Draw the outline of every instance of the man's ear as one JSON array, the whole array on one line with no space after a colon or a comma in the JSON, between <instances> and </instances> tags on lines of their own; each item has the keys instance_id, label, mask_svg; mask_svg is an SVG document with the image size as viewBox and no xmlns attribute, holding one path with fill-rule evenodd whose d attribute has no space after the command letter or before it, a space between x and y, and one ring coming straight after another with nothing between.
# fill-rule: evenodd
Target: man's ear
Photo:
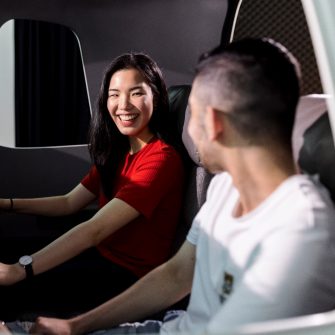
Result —
<instances>
[{"instance_id":1,"label":"man's ear","mask_svg":"<svg viewBox=\"0 0 335 335\"><path fill-rule=\"evenodd\" d=\"M213 107L207 106L206 109L206 124L207 132L209 139L209 140L213 141L218 139L222 133L223 132L223 128L222 119L219 111Z\"/></svg>"}]
</instances>

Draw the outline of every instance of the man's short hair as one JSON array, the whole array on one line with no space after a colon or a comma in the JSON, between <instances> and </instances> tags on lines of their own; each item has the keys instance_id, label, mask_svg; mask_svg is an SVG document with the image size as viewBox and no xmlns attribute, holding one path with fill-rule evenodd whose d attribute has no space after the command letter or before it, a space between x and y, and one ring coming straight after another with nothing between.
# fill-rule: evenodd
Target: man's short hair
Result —
<instances>
[{"instance_id":1,"label":"man's short hair","mask_svg":"<svg viewBox=\"0 0 335 335\"><path fill-rule=\"evenodd\" d=\"M209 99L203 103L211 104L217 109L226 113L236 130L248 141L256 144L272 142L279 142L290 147L296 108L300 94L300 70L298 61L283 45L271 39L264 39L248 38L230 43L227 47L217 47L200 60L196 70L197 82L201 83L205 91L201 99Z\"/></svg>"}]
</instances>

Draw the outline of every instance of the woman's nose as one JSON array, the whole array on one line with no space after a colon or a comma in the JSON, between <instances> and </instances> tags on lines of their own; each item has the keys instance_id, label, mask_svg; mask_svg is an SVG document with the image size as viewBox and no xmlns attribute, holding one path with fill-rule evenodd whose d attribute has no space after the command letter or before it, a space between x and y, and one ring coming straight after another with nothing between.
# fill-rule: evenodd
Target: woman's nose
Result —
<instances>
[{"instance_id":1,"label":"woman's nose","mask_svg":"<svg viewBox=\"0 0 335 335\"><path fill-rule=\"evenodd\" d=\"M122 95L121 95L119 99L119 109L127 109L129 107L130 103L130 101L128 95L124 95L126 94Z\"/></svg>"}]
</instances>

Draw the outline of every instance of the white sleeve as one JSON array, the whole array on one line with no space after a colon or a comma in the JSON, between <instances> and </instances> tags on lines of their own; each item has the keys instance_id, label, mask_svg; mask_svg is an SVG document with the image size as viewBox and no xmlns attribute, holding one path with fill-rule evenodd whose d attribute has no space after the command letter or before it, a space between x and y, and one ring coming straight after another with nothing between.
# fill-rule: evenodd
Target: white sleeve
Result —
<instances>
[{"instance_id":1,"label":"white sleeve","mask_svg":"<svg viewBox=\"0 0 335 335\"><path fill-rule=\"evenodd\" d=\"M198 213L193 220L192 225L186 237L187 241L194 245L196 245L198 240L200 227L201 219L201 218L203 214L202 213L206 211L206 203L204 203L204 204Z\"/></svg>"},{"instance_id":2,"label":"white sleeve","mask_svg":"<svg viewBox=\"0 0 335 335\"><path fill-rule=\"evenodd\" d=\"M230 330L247 323L313 313L324 310L335 298L333 289L326 289L333 286L331 282L334 255L330 256L332 248L326 230L310 229L287 229L274 232L263 241L251 255L241 280L234 286L233 291L210 321L207 329L209 333L216 333Z\"/></svg>"}]
</instances>

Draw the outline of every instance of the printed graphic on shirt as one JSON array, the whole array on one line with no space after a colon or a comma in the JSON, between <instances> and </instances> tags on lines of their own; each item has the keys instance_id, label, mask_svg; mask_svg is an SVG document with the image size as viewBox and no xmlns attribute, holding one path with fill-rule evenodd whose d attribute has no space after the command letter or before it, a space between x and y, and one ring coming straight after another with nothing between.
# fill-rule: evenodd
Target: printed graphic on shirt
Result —
<instances>
[{"instance_id":1,"label":"printed graphic on shirt","mask_svg":"<svg viewBox=\"0 0 335 335\"><path fill-rule=\"evenodd\" d=\"M222 293L220 296L220 300L222 304L225 300L226 300L233 290L234 278L230 273L226 272L224 272L224 278L222 288Z\"/></svg>"}]
</instances>

